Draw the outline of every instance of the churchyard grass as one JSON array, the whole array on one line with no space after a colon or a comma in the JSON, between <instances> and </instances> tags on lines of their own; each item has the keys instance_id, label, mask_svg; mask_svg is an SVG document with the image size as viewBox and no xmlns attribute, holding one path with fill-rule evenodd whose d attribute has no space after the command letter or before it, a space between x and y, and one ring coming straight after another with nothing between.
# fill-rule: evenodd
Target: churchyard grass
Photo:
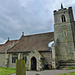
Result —
<instances>
[{"instance_id":1,"label":"churchyard grass","mask_svg":"<svg viewBox=\"0 0 75 75\"><path fill-rule=\"evenodd\" d=\"M6 68L0 67L0 75L9 75L16 72L16 69L14 68Z\"/></svg>"},{"instance_id":2,"label":"churchyard grass","mask_svg":"<svg viewBox=\"0 0 75 75\"><path fill-rule=\"evenodd\" d=\"M75 69L75 67L67 67L66 69L68 70Z\"/></svg>"},{"instance_id":3,"label":"churchyard grass","mask_svg":"<svg viewBox=\"0 0 75 75\"><path fill-rule=\"evenodd\" d=\"M71 72L71 73L59 74L56 75L75 75L75 72Z\"/></svg>"}]
</instances>

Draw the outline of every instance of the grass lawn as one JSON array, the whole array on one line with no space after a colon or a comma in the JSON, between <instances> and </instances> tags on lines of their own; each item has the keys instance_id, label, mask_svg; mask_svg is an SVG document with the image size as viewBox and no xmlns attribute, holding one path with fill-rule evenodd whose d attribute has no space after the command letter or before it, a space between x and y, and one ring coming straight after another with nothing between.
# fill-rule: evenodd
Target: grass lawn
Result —
<instances>
[{"instance_id":1,"label":"grass lawn","mask_svg":"<svg viewBox=\"0 0 75 75\"><path fill-rule=\"evenodd\" d=\"M61 74L57 74L60 75L75 75L75 72L70 72L72 73Z\"/></svg>"},{"instance_id":2,"label":"grass lawn","mask_svg":"<svg viewBox=\"0 0 75 75\"><path fill-rule=\"evenodd\" d=\"M4 68L0 67L0 75L9 75L16 72L16 69L12 68Z\"/></svg>"},{"instance_id":3,"label":"grass lawn","mask_svg":"<svg viewBox=\"0 0 75 75\"><path fill-rule=\"evenodd\" d=\"M75 75L75 72L70 72L72 73L60 74L56 74L59 75ZM66 67L65 70L70 70L75 69L75 67Z\"/></svg>"},{"instance_id":4,"label":"grass lawn","mask_svg":"<svg viewBox=\"0 0 75 75\"><path fill-rule=\"evenodd\" d=\"M67 67L66 69L68 70L75 69L75 67Z\"/></svg>"}]
</instances>

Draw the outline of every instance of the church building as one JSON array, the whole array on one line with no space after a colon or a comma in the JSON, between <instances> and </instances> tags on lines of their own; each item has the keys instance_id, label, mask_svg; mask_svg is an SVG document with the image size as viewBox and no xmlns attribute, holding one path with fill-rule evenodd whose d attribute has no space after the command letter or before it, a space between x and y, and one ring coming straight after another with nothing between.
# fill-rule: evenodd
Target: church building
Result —
<instances>
[{"instance_id":1,"label":"church building","mask_svg":"<svg viewBox=\"0 0 75 75\"><path fill-rule=\"evenodd\" d=\"M16 60L18 59L22 59L25 60L26 68L26 70L37 70L52 69L50 68L55 69L59 67L61 68L64 67L71 66L75 66L75 32L74 34L75 30L75 20L74 22L72 7L66 8L65 9L61 3L61 9L57 10L54 10L54 32L50 32L38 34L28 35L24 35L24 33L23 31L22 35L19 40L10 40L9 37L5 44L1 44L0 47L0 67L11 67L15 68L16 64ZM51 47L48 46L48 44L51 44Z\"/></svg>"}]
</instances>

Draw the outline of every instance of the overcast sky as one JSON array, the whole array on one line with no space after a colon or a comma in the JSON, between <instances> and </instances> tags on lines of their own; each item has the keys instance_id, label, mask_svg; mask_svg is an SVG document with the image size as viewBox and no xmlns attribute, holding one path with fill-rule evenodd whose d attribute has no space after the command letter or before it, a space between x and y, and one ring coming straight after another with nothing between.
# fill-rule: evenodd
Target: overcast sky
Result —
<instances>
[{"instance_id":1,"label":"overcast sky","mask_svg":"<svg viewBox=\"0 0 75 75\"><path fill-rule=\"evenodd\" d=\"M19 39L21 36L23 31L25 34L26 35L35 34L49 32L53 32L54 30L54 19L53 12L56 8L56 10L60 9L60 6L62 2L65 8L66 6L66 8L72 6L73 8L73 14L75 11L75 0L0 0L0 44L6 42L6 41L9 36L11 41L12 40ZM75 18L75 15L74 16Z\"/></svg>"}]
</instances>

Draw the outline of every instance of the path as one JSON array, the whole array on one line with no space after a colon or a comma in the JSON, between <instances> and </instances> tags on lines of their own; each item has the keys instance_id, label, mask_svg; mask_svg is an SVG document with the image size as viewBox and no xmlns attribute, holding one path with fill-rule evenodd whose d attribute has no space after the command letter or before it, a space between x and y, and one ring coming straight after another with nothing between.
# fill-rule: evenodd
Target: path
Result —
<instances>
[{"instance_id":1,"label":"path","mask_svg":"<svg viewBox=\"0 0 75 75\"><path fill-rule=\"evenodd\" d=\"M46 70L44 71L26 71L26 75L33 75L37 74L42 75L53 75L65 73L71 72L75 71L75 70ZM15 74L10 74L13 75L17 75Z\"/></svg>"}]
</instances>

